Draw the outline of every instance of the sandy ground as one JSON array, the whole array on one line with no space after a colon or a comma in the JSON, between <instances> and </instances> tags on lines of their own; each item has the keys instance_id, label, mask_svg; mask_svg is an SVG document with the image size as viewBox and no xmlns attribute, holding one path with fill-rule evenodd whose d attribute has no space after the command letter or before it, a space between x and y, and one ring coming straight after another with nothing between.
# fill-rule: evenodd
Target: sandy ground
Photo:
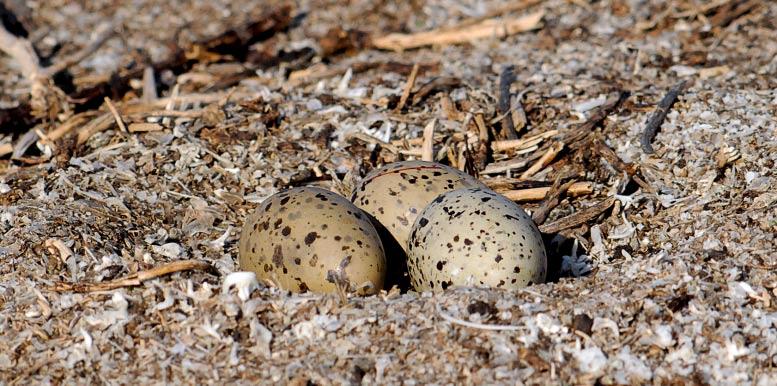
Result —
<instances>
[{"instance_id":1,"label":"sandy ground","mask_svg":"<svg viewBox=\"0 0 777 386\"><path fill-rule=\"evenodd\" d=\"M395 52L358 48L325 56L321 38L334 26L376 37L390 31L417 32L456 24L505 5L496 1L437 0L432 2L306 1L291 3L292 26L253 47L241 62L197 63L184 73L161 70L158 76L163 97L176 85L178 96L210 94L217 98L180 99L167 108L197 114L164 118L141 116L137 122L158 124L162 130L129 134L110 124L77 146L73 137L41 151L45 161L32 165L0 158L0 383L124 383L451 384L777 384L777 175L777 2L711 2L673 1L668 9L661 1L546 1L505 17L544 10L541 28L505 38ZM615 206L582 225L561 232L579 246L553 249L560 279L513 292L459 287L442 293L388 292L369 297L304 294L294 295L261 285L246 301L222 287L225 276L237 270L237 243L245 215L267 196L289 186L314 185L333 187L329 175L360 177L378 164L408 157L414 147L374 147L382 135L387 141L418 137L431 118L439 118L437 149L451 145L450 139L472 130L463 117L482 111L489 122L494 117L499 74L505 65L515 65L514 91L523 92L529 135L559 129L558 142L570 137L607 98L623 90L632 93L624 106L593 131L624 161L637 166L652 191L634 184L618 187L625 176L602 158L576 159L571 151L532 179L549 182L562 167L572 167L578 179L594 183L594 194L565 198L551 213L548 223L615 196ZM63 56L88 43L97 25L113 18L122 26L119 38L109 40L98 52L69 70L78 90L132 65L139 49L157 62L173 52L167 43L179 29L181 42L218 34L277 6L276 2L142 1L119 6L109 2L34 2L29 18L40 55ZM185 258L208 262L220 273L188 271L160 277L135 286L83 294L63 289L59 282L104 282ZM423 64L417 85L443 75L460 82L397 113L388 104L401 94L413 63ZM658 101L682 79L689 85L670 111L648 155L640 147L641 134ZM0 58L3 109L21 103L25 90L11 59ZM263 54L312 48L313 58L262 65ZM533 152L497 154L488 162L540 157L548 141ZM731 5L751 7L729 18L717 11ZM0 144L12 142L20 133L0 128ZM137 88L122 97L127 104L141 94Z\"/></svg>"}]
</instances>

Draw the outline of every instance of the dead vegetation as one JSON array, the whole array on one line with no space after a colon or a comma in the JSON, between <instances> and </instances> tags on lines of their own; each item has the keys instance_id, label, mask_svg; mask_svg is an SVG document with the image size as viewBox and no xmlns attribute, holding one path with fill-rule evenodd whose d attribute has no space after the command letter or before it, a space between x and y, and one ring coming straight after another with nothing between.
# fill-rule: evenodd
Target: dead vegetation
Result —
<instances>
[{"instance_id":1,"label":"dead vegetation","mask_svg":"<svg viewBox=\"0 0 777 386\"><path fill-rule=\"evenodd\" d=\"M653 2L610 1L426 2L335 1L265 2L144 1L101 8L86 2L48 2L30 10L23 1L7 0L0 9L4 27L0 36L0 194L0 379L12 385L24 381L132 381L200 379L212 382L239 380L260 383L516 383L775 383L777 378L777 278L775 274L777 119L776 5L768 2L734 0ZM550 282L512 293L462 288L435 295L388 291L373 297L290 295L262 285L246 302L221 288L219 275L236 271L237 236L246 213L265 197L288 186L319 185L347 193L358 177L381 164L409 158L436 160L476 175L493 189L526 206L546 236L552 271Z\"/></svg>"}]
</instances>

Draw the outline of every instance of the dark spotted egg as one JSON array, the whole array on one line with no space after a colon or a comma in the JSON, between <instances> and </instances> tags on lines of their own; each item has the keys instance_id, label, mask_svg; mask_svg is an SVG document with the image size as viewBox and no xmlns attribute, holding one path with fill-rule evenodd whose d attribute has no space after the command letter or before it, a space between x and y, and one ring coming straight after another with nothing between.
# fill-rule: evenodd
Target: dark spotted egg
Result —
<instances>
[{"instance_id":1,"label":"dark spotted egg","mask_svg":"<svg viewBox=\"0 0 777 386\"><path fill-rule=\"evenodd\" d=\"M444 193L438 197L421 212L413 226L407 243L409 276L413 287L418 291L440 291L454 285L465 286L484 286L511 289L519 288L544 281L546 276L547 260L541 235L535 223L518 205L503 196L488 189L468 188Z\"/></svg>"},{"instance_id":2,"label":"dark spotted egg","mask_svg":"<svg viewBox=\"0 0 777 386\"><path fill-rule=\"evenodd\" d=\"M418 214L433 200L442 193L460 188L471 187L487 188L475 178L461 171L439 163L420 161L403 161L389 164L381 168L374 170L366 176L354 191L351 201L377 219L391 234L399 245L405 247L411 228Z\"/></svg>"},{"instance_id":3,"label":"dark spotted egg","mask_svg":"<svg viewBox=\"0 0 777 386\"><path fill-rule=\"evenodd\" d=\"M282 288L294 292L334 292L336 288L335 282L347 282L352 290L358 288L368 288L367 292L374 292L383 288L386 271L385 253L380 238L366 214L345 198L327 190L311 187L302 187L284 191L267 198L248 218L243 228L239 245L239 265L242 270L255 272L259 278L270 280Z\"/></svg>"}]
</instances>

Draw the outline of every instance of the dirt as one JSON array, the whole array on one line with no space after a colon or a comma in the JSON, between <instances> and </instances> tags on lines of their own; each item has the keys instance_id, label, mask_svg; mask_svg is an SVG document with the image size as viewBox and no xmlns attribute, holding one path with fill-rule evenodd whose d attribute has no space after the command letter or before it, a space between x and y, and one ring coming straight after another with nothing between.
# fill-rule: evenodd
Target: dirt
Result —
<instances>
[{"instance_id":1,"label":"dirt","mask_svg":"<svg viewBox=\"0 0 777 386\"><path fill-rule=\"evenodd\" d=\"M450 0L424 2L340 1L256 2L242 1L28 2L9 0L4 7L16 16L46 68L90 45L103 24L115 32L97 50L55 76L57 109L40 111L16 58L0 55L0 149L15 149L26 134L32 145L0 159L0 383L94 383L481 384L777 384L777 91L777 3L756 1L527 1L525 7L504 8L517 2ZM531 213L550 211L540 217L553 270L548 282L513 291L456 287L439 293L387 290L375 296L292 294L263 282L242 296L223 285L236 279L238 242L244 219L264 198L287 187L313 185L345 193L368 171L390 162L421 157L423 129L435 118L434 159L475 174L493 189L516 198ZM409 34L476 23L487 17L504 21L543 11L540 25L506 37L393 51L373 49L370 41L393 32ZM104 283L143 275L160 266L185 260L208 263L214 270L186 269L106 290L78 292L63 284ZM507 84L520 105L508 113L521 139L540 138L502 151L494 145L504 139L500 84ZM655 153L644 152L643 132L662 98L682 80L686 83L651 143ZM589 183L591 191L559 193L556 201L526 198L526 189L553 186L555 181ZM418 75L403 108L396 109L416 63ZM143 89L143 69L153 72L156 97ZM499 82L507 65L514 65L514 82ZM115 107L125 129L119 126L104 97ZM519 181L547 153L549 159Z\"/></svg>"}]
</instances>

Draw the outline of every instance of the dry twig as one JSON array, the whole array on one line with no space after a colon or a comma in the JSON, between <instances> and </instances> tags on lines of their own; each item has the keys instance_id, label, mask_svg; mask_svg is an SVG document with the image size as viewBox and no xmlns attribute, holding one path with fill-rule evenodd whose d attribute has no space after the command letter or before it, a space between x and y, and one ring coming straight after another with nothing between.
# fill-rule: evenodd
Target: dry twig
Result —
<instances>
[{"instance_id":1,"label":"dry twig","mask_svg":"<svg viewBox=\"0 0 777 386\"><path fill-rule=\"evenodd\" d=\"M114 27L114 23L107 22L100 25L96 28L94 37L90 43L75 53L51 65L44 70L46 77L51 77L79 63L99 49L102 45L116 34L116 30Z\"/></svg>"},{"instance_id":2,"label":"dry twig","mask_svg":"<svg viewBox=\"0 0 777 386\"><path fill-rule=\"evenodd\" d=\"M428 96L433 93L452 89L461 85L461 79L454 77L437 77L422 85L413 95L412 104L416 105Z\"/></svg>"},{"instance_id":3,"label":"dry twig","mask_svg":"<svg viewBox=\"0 0 777 386\"><path fill-rule=\"evenodd\" d=\"M511 98L510 87L515 79L514 70L514 66L510 65L506 65L503 69L499 77L498 92L498 110L501 115L502 113L501 124L501 136L508 140L515 140L519 138L515 130L512 118L511 109Z\"/></svg>"},{"instance_id":4,"label":"dry twig","mask_svg":"<svg viewBox=\"0 0 777 386\"><path fill-rule=\"evenodd\" d=\"M538 228L544 233L554 233L581 225L595 218L610 208L616 200L614 197L610 197L592 206L581 210L571 215L567 216L549 224L542 225Z\"/></svg>"},{"instance_id":5,"label":"dry twig","mask_svg":"<svg viewBox=\"0 0 777 386\"><path fill-rule=\"evenodd\" d=\"M538 160L521 175L519 179L527 179L534 175L552 162L558 154L562 151L564 147L564 143L557 142L550 146L546 152L542 156L539 160Z\"/></svg>"},{"instance_id":6,"label":"dry twig","mask_svg":"<svg viewBox=\"0 0 777 386\"><path fill-rule=\"evenodd\" d=\"M494 331L516 331L522 328L518 326L508 325L487 324L471 322L454 317L444 312L440 304L436 304L436 307L438 315L448 322L471 328L483 330Z\"/></svg>"},{"instance_id":7,"label":"dry twig","mask_svg":"<svg viewBox=\"0 0 777 386\"><path fill-rule=\"evenodd\" d=\"M564 195L575 182L574 179L563 184L561 178L557 178L553 185L546 195L540 207L532 213L532 218L535 223L539 225L543 224L552 210L560 203L561 196Z\"/></svg>"},{"instance_id":8,"label":"dry twig","mask_svg":"<svg viewBox=\"0 0 777 386\"><path fill-rule=\"evenodd\" d=\"M404 107L407 100L411 93L413 87L414 87L418 73L419 67L419 63L414 63L413 67L409 76L403 92L397 105L395 111L401 111Z\"/></svg>"},{"instance_id":9,"label":"dry twig","mask_svg":"<svg viewBox=\"0 0 777 386\"><path fill-rule=\"evenodd\" d=\"M686 85L686 81L683 80L674 86L664 97L660 102L652 116L650 118L641 138L641 145L644 152L648 154L655 153L651 143L655 137L661 125L665 119L671 107Z\"/></svg>"},{"instance_id":10,"label":"dry twig","mask_svg":"<svg viewBox=\"0 0 777 386\"><path fill-rule=\"evenodd\" d=\"M69 291L81 293L107 291L119 288L137 286L148 280L154 279L162 276L178 272L192 270L201 270L218 276L218 271L210 264L204 261L190 260L172 262L152 269L131 274L124 278L106 282L96 283L75 283L57 282L52 289L59 292L65 292Z\"/></svg>"},{"instance_id":11,"label":"dry twig","mask_svg":"<svg viewBox=\"0 0 777 386\"><path fill-rule=\"evenodd\" d=\"M614 96L610 98L592 114L588 120L567 133L564 137L563 142L570 148L576 150L586 145L584 139L589 137L593 130L603 122L609 115L617 110L627 100L631 93L627 91L620 91Z\"/></svg>"},{"instance_id":12,"label":"dry twig","mask_svg":"<svg viewBox=\"0 0 777 386\"><path fill-rule=\"evenodd\" d=\"M529 188L525 189L511 190L501 192L499 193L513 201L520 202L536 201L543 200L552 189L549 187L538 187L534 188ZM590 182L575 182L569 186L566 192L569 196L577 196L591 194L593 191L593 184Z\"/></svg>"},{"instance_id":13,"label":"dry twig","mask_svg":"<svg viewBox=\"0 0 777 386\"><path fill-rule=\"evenodd\" d=\"M372 39L372 44L375 48L399 51L433 45L446 45L459 44L490 37L501 38L521 32L537 29L545 12L539 11L534 13L523 16L505 20L494 18L481 21L474 24L466 24L447 29L439 29L413 34L394 33Z\"/></svg>"},{"instance_id":14,"label":"dry twig","mask_svg":"<svg viewBox=\"0 0 777 386\"><path fill-rule=\"evenodd\" d=\"M433 139L436 122L436 118L433 118L426 126L424 129L423 135L422 160L425 161L434 161Z\"/></svg>"},{"instance_id":15,"label":"dry twig","mask_svg":"<svg viewBox=\"0 0 777 386\"><path fill-rule=\"evenodd\" d=\"M117 125L121 130L122 131L126 133L127 129L119 113L116 108L108 97L104 97L104 101L113 116L115 121Z\"/></svg>"},{"instance_id":16,"label":"dry twig","mask_svg":"<svg viewBox=\"0 0 777 386\"><path fill-rule=\"evenodd\" d=\"M491 147L494 152L502 152L508 150L514 149L518 150L532 147L539 144L545 139L552 137L558 134L558 130L554 129L546 132L516 140L509 140L495 141L491 143Z\"/></svg>"}]
</instances>

